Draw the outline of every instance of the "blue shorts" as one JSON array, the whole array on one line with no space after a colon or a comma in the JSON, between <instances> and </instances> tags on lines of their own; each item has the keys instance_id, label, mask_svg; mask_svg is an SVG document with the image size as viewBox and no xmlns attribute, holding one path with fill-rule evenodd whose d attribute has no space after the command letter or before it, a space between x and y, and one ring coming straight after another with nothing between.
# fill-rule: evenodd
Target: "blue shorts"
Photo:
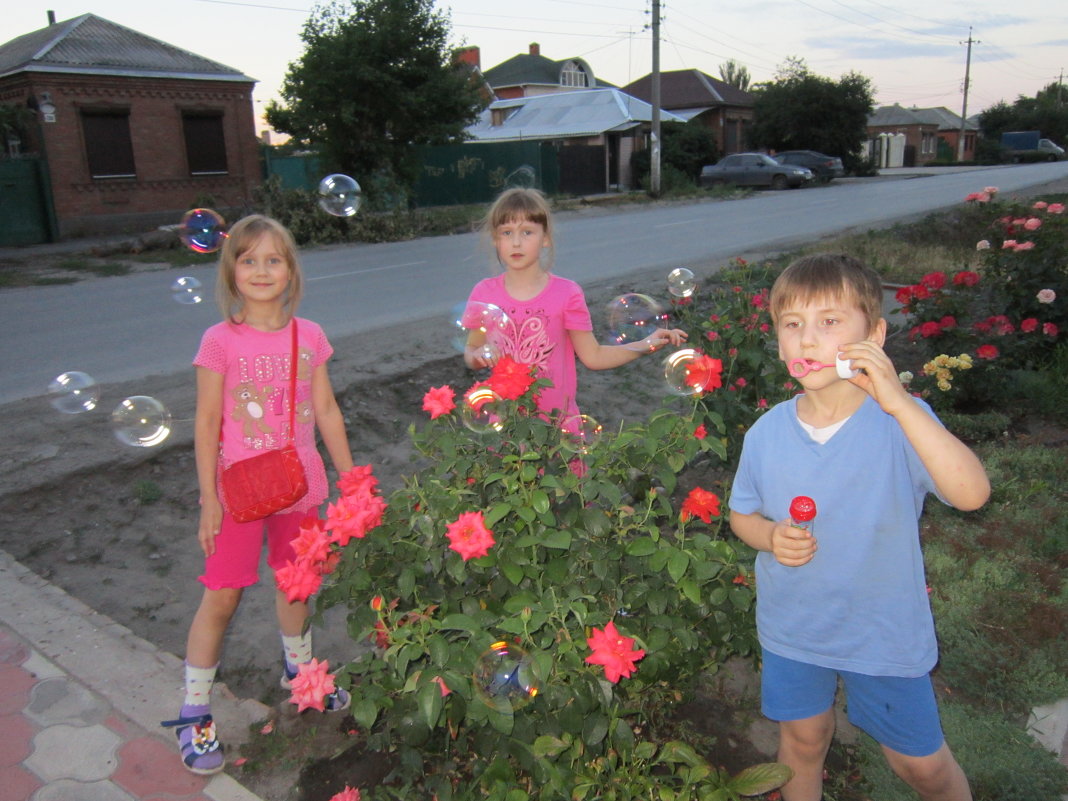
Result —
<instances>
[{"instance_id":1,"label":"blue shorts","mask_svg":"<svg viewBox=\"0 0 1068 801\"><path fill-rule=\"evenodd\" d=\"M882 745L907 756L922 757L935 753L943 745L943 734L930 675L913 678L889 676L873 676L821 667L778 656L764 649L761 681L762 711L765 716L776 721L803 720L823 713L833 706L839 675L845 687L848 720Z\"/></svg>"}]
</instances>

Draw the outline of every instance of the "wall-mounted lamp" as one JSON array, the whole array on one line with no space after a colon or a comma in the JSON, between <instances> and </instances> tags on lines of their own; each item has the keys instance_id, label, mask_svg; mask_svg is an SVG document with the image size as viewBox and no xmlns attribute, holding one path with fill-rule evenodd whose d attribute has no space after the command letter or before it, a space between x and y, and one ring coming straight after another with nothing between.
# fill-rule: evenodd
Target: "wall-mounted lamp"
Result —
<instances>
[{"instance_id":1,"label":"wall-mounted lamp","mask_svg":"<svg viewBox=\"0 0 1068 801\"><path fill-rule=\"evenodd\" d=\"M54 123L56 120L56 108L52 101L52 97L50 92L42 92L38 104L38 109L42 116L43 123Z\"/></svg>"}]
</instances>

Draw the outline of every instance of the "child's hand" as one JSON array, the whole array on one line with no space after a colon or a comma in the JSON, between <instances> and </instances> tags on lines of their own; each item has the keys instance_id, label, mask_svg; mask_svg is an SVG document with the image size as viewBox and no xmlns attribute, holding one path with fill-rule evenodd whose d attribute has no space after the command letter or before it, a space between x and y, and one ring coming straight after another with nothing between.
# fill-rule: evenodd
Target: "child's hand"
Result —
<instances>
[{"instance_id":1,"label":"child's hand","mask_svg":"<svg viewBox=\"0 0 1068 801\"><path fill-rule=\"evenodd\" d=\"M202 499L200 519L198 533L198 540L206 557L213 555L215 551L215 537L219 534L223 512L222 505L216 497L209 499Z\"/></svg>"},{"instance_id":2,"label":"child's hand","mask_svg":"<svg viewBox=\"0 0 1068 801\"><path fill-rule=\"evenodd\" d=\"M879 344L869 339L856 343L840 346L839 354L842 358L851 360L853 368L861 371L849 381L862 389L874 398L886 414L894 415L910 401L908 393L902 385L893 363Z\"/></svg>"},{"instance_id":3,"label":"child's hand","mask_svg":"<svg viewBox=\"0 0 1068 801\"><path fill-rule=\"evenodd\" d=\"M818 548L817 542L810 531L792 525L788 519L774 525L771 536L771 552L780 563L789 567L798 567L810 562Z\"/></svg>"},{"instance_id":4,"label":"child's hand","mask_svg":"<svg viewBox=\"0 0 1068 801\"><path fill-rule=\"evenodd\" d=\"M680 329L668 329L658 328L651 334L641 341L647 346L649 352L654 352L665 345L670 344L676 346L683 344L688 339L688 334L684 331Z\"/></svg>"},{"instance_id":5,"label":"child's hand","mask_svg":"<svg viewBox=\"0 0 1068 801\"><path fill-rule=\"evenodd\" d=\"M495 350L490 350L483 346L469 346L465 348L464 356L465 362L470 369L493 368L499 359L499 356L495 354Z\"/></svg>"}]
</instances>

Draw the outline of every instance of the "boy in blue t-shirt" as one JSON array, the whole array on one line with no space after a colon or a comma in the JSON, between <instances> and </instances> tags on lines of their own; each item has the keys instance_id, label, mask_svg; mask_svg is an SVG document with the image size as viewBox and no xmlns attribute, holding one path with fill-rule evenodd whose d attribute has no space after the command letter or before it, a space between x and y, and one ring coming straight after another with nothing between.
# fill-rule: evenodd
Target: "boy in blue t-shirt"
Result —
<instances>
[{"instance_id":1,"label":"boy in blue t-shirt","mask_svg":"<svg viewBox=\"0 0 1068 801\"><path fill-rule=\"evenodd\" d=\"M795 260L776 280L769 299L780 355L805 392L771 409L747 432L730 499L731 527L737 536L756 549L757 627L763 652L762 708L765 715L780 722L779 759L795 772L782 791L785 801L817 801L821 798L823 764L834 730L833 702L840 676L846 688L849 720L878 740L892 769L926 801L971 801L967 780L943 739L929 673L938 658L919 542L919 519L927 492L962 510L982 507L990 493L989 481L980 460L938 421L928 406L905 391L883 347L887 327L882 315L883 292L879 276L851 256L820 254ZM815 499L816 515L806 529L793 525L788 512L793 498L803 495ZM836 357L851 361L841 378L836 368Z\"/></svg>"}]
</instances>

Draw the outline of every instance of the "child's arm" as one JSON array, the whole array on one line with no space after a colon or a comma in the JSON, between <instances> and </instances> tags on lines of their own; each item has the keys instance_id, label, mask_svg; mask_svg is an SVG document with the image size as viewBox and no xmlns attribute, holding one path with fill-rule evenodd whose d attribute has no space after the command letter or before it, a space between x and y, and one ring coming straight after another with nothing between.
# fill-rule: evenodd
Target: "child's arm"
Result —
<instances>
[{"instance_id":1,"label":"child's arm","mask_svg":"<svg viewBox=\"0 0 1068 801\"><path fill-rule=\"evenodd\" d=\"M577 356L585 367L592 370L602 370L614 368L630 362L644 354L654 352L666 344L679 345L683 344L687 338L686 332L680 329L665 329L659 328L639 342L622 345L603 345L598 342L591 331L568 330Z\"/></svg>"},{"instance_id":2,"label":"child's arm","mask_svg":"<svg viewBox=\"0 0 1068 801\"><path fill-rule=\"evenodd\" d=\"M221 524L223 509L217 490L217 471L223 400L224 376L199 365L196 369L197 391L194 431L195 443L195 458L201 505L198 539L205 556L211 556L215 550L215 540Z\"/></svg>"},{"instance_id":3,"label":"child's arm","mask_svg":"<svg viewBox=\"0 0 1068 801\"><path fill-rule=\"evenodd\" d=\"M339 474L352 470L353 460L342 414L334 394L326 366L324 362L315 368L312 375L312 401L317 428L331 458L334 468Z\"/></svg>"},{"instance_id":4,"label":"child's arm","mask_svg":"<svg viewBox=\"0 0 1068 801\"><path fill-rule=\"evenodd\" d=\"M969 448L918 405L901 384L893 364L880 345L869 340L842 347L841 356L853 360L853 366L865 371L849 380L873 397L884 411L895 418L931 476L941 496L956 508L967 511L981 507L990 496L990 483L981 462Z\"/></svg>"},{"instance_id":5,"label":"child's arm","mask_svg":"<svg viewBox=\"0 0 1068 801\"><path fill-rule=\"evenodd\" d=\"M731 510L729 522L734 534L755 550L770 552L783 566L794 567L802 566L812 559L818 547L816 540L809 531L791 525L786 521L776 523L757 513L743 514Z\"/></svg>"}]
</instances>

